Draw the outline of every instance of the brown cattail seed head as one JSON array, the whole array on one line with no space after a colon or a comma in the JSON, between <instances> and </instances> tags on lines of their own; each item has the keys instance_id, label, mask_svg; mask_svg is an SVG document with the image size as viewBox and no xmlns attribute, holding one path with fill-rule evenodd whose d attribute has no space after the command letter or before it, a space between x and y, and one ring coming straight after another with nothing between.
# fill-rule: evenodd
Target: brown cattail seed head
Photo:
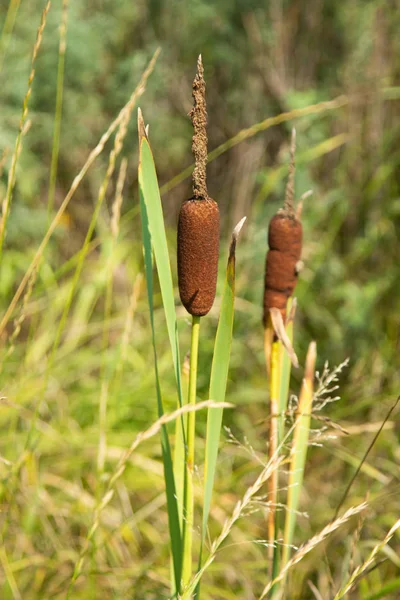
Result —
<instances>
[{"instance_id":1,"label":"brown cattail seed head","mask_svg":"<svg viewBox=\"0 0 400 600\"><path fill-rule=\"evenodd\" d=\"M263 318L265 328L268 322L271 308L278 308L285 323L287 300L293 293L298 277L297 265L300 260L302 244L302 227L300 219L300 211L297 217L294 205L295 152L296 146L296 133L294 128L292 132L290 153L289 176L285 194L284 207L270 220L268 235L269 250L266 260Z\"/></svg>"},{"instance_id":2,"label":"brown cattail seed head","mask_svg":"<svg viewBox=\"0 0 400 600\"><path fill-rule=\"evenodd\" d=\"M285 320L287 300L292 295L297 282L298 275L296 266L301 257L302 237L302 224L295 216L289 215L284 211L280 211L271 220L268 233L269 251L266 258L264 301L264 327L268 324L269 308L278 308L281 312L283 320Z\"/></svg>"},{"instance_id":3,"label":"brown cattail seed head","mask_svg":"<svg viewBox=\"0 0 400 600\"><path fill-rule=\"evenodd\" d=\"M219 211L217 203L209 198L205 200L188 200L183 203L180 212L178 226L178 274L180 298L187 311L193 316L205 316L211 308L215 299L218 268L219 242Z\"/></svg>"}]
</instances>

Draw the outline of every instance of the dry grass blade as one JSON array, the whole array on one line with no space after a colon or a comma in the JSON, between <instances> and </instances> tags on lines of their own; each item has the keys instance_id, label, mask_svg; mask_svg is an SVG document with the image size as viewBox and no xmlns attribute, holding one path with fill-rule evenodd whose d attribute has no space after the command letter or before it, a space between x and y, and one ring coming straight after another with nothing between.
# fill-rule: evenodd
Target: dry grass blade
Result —
<instances>
[{"instance_id":1,"label":"dry grass blade","mask_svg":"<svg viewBox=\"0 0 400 600\"><path fill-rule=\"evenodd\" d=\"M286 328L282 318L282 314L278 308L270 308L271 319L274 331L279 340L281 341L291 360L292 364L295 368L299 367L298 359L288 335L286 331Z\"/></svg>"},{"instance_id":2,"label":"dry grass blade","mask_svg":"<svg viewBox=\"0 0 400 600\"><path fill-rule=\"evenodd\" d=\"M68 205L89 169L103 150L107 142L111 136L124 120L127 112L131 112L139 96L143 94L147 80L153 70L160 51L160 49L157 49L143 74L139 83L129 99L116 118L111 124L106 132L102 136L99 142L90 154L83 167L73 181L71 186L58 211L51 223L35 255L22 280L9 306L0 323L0 335L4 330L30 278L32 271L36 268L51 237L59 223Z\"/></svg>"},{"instance_id":3,"label":"dry grass blade","mask_svg":"<svg viewBox=\"0 0 400 600\"><path fill-rule=\"evenodd\" d=\"M294 119L338 109L345 107L349 101L346 95L341 95L332 100L319 103L279 114L275 117L270 117L248 128L241 130L234 136L216 148L208 154L208 163L217 158L224 153L237 145L253 136L274 126ZM192 164L160 188L160 193L163 194L174 188L192 174L193 168Z\"/></svg>"},{"instance_id":4,"label":"dry grass blade","mask_svg":"<svg viewBox=\"0 0 400 600\"><path fill-rule=\"evenodd\" d=\"M290 428L281 444L265 466L252 486L248 488L244 496L236 505L230 518L225 521L221 533L214 541L211 546L209 554L202 567L195 575L188 586L184 589L179 597L180 600L190 600L194 591L199 583L204 573L214 560L218 550L231 531L238 519L242 516L243 512L251 502L253 498L265 484L287 459L283 456L279 456L282 446L287 440L292 433L293 428Z\"/></svg>"},{"instance_id":5,"label":"dry grass blade","mask_svg":"<svg viewBox=\"0 0 400 600\"><path fill-rule=\"evenodd\" d=\"M307 353L305 371L299 399L298 411L296 421L294 427L294 432L292 445L287 502L287 509L284 533L284 543L282 555L282 565L286 564L289 558L296 522L296 517L300 499L300 495L303 483L309 436L313 396L314 377L316 358L316 346L315 342L311 342Z\"/></svg>"},{"instance_id":6,"label":"dry grass blade","mask_svg":"<svg viewBox=\"0 0 400 600\"><path fill-rule=\"evenodd\" d=\"M355 507L351 507L344 515L328 524L322 531L312 538L306 543L300 547L290 560L289 560L276 578L268 583L258 600L262 600L274 586L285 578L289 570L298 563L310 552L333 532L340 527L355 515L366 509L368 505L365 502Z\"/></svg>"},{"instance_id":7,"label":"dry grass blade","mask_svg":"<svg viewBox=\"0 0 400 600\"><path fill-rule=\"evenodd\" d=\"M132 454L142 442L149 439L159 433L163 426L179 418L184 414L208 408L231 408L233 405L229 403L218 403L211 400L200 402L195 405L186 405L182 407L170 414L165 414L153 423L151 427L137 435L131 445L122 456L118 463L116 471L109 481L106 491L95 509L93 522L86 537L72 576L67 593L67 598L69 600L71 592L76 581L81 574L85 558L89 550L91 541L100 524L100 517L103 510L109 503L113 497L115 484L124 471L127 463Z\"/></svg>"},{"instance_id":8,"label":"dry grass blade","mask_svg":"<svg viewBox=\"0 0 400 600\"><path fill-rule=\"evenodd\" d=\"M0 549L0 562L3 568L4 573L7 581L11 590L12 594L14 600L22 600L22 596L19 590L12 570L9 563L5 548L4 547Z\"/></svg>"},{"instance_id":9,"label":"dry grass blade","mask_svg":"<svg viewBox=\"0 0 400 600\"><path fill-rule=\"evenodd\" d=\"M43 33L46 25L46 19L52 2L48 1L42 13L41 20L38 30L36 40L34 45L31 63L31 69L28 81L28 88L23 103L22 113L19 126L19 130L16 141L8 181L6 195L2 205L2 217L0 223L0 263L1 265L3 247L7 220L9 214L12 197L16 179L16 171L22 140L24 128L27 120L29 100L31 95L33 82L35 75L35 69L34 67L37 55L39 51L43 37Z\"/></svg>"},{"instance_id":10,"label":"dry grass blade","mask_svg":"<svg viewBox=\"0 0 400 600\"><path fill-rule=\"evenodd\" d=\"M370 554L364 563L355 569L352 574L348 581L337 593L334 598L334 600L339 600L345 596L354 586L356 583L358 578L371 566L375 559L377 555L389 542L395 533L400 527L400 518L392 527L387 534L383 540L376 545L374 547Z\"/></svg>"},{"instance_id":11,"label":"dry grass blade","mask_svg":"<svg viewBox=\"0 0 400 600\"><path fill-rule=\"evenodd\" d=\"M128 162L126 158L123 158L121 162L120 168L117 181L115 199L113 203L112 209L111 226L111 230L114 240L118 237L119 231L119 226L120 220L121 210L123 199L123 190L125 182Z\"/></svg>"}]
</instances>

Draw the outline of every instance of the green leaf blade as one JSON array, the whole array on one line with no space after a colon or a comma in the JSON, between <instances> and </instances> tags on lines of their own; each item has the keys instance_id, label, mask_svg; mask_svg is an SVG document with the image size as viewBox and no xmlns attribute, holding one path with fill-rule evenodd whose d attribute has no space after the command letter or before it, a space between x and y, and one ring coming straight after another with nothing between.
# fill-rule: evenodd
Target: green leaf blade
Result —
<instances>
[{"instance_id":1,"label":"green leaf blade","mask_svg":"<svg viewBox=\"0 0 400 600\"><path fill-rule=\"evenodd\" d=\"M171 346L178 389L178 394L180 405L182 400L179 360L179 351L171 271L169 262L162 210L155 168L151 150L146 138L142 138L140 145L139 180L139 191L145 266L154 359L158 415L162 416L164 412L158 366L154 317L153 290L153 251L155 257ZM173 580L172 587L175 592L180 590L182 567L182 536L171 449L167 429L164 425L161 430L161 443L167 501L168 520L173 564Z\"/></svg>"},{"instance_id":2,"label":"green leaf blade","mask_svg":"<svg viewBox=\"0 0 400 600\"><path fill-rule=\"evenodd\" d=\"M182 406L182 394L179 347L173 283L163 216L162 206L155 165L153 155L147 138L143 135L140 140L139 187L148 216L148 222L158 275L172 354L180 406Z\"/></svg>"}]
</instances>

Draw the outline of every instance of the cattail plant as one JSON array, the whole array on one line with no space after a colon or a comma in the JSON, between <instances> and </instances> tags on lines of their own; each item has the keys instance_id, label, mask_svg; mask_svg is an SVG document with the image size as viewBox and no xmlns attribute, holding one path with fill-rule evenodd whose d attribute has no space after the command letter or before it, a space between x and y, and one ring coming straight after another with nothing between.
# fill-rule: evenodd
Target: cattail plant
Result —
<instances>
[{"instance_id":1,"label":"cattail plant","mask_svg":"<svg viewBox=\"0 0 400 600\"><path fill-rule=\"evenodd\" d=\"M302 241L302 226L300 220L300 211L296 214L294 204L295 148L295 129L292 134L288 184L286 190L284 205L271 220L268 233L269 250L267 254L266 261L263 314L263 321L265 333L265 347L266 365L270 381L270 422L269 453L272 458L277 452L283 431L283 419L279 417L286 409L291 364L287 365L288 355L297 367L297 358L294 353L288 332L292 333L292 328L295 306L291 300L297 281L300 264ZM276 536L276 521L275 508L277 501L278 479L278 470L275 470L268 483L269 514L268 519L268 538L270 545L270 559L277 557L277 552L274 548ZM287 319L287 309L290 300L291 311Z\"/></svg>"},{"instance_id":2,"label":"cattail plant","mask_svg":"<svg viewBox=\"0 0 400 600\"><path fill-rule=\"evenodd\" d=\"M197 67L197 73L193 82L193 93L194 105L190 114L194 130L192 144L192 149L195 159L195 165L193 173L193 196L182 204L179 216L178 227L178 241L177 252L179 291L181 300L187 311L194 317L200 317L206 315L210 310L214 301L216 289L218 267L219 245L219 211L217 203L209 197L206 180L207 146L207 134L206 130L207 120L204 73L201 56L199 56Z\"/></svg>"},{"instance_id":3,"label":"cattail plant","mask_svg":"<svg viewBox=\"0 0 400 600\"><path fill-rule=\"evenodd\" d=\"M271 318L271 309L278 309L285 323L287 302L292 295L297 282L302 246L302 225L299 217L300 210L296 216L294 205L295 148L295 129L292 133L291 154L289 169L289 176L283 208L272 218L269 225L268 236L269 250L267 254L266 261L264 296L264 310L263 317L264 327L268 329Z\"/></svg>"},{"instance_id":4,"label":"cattail plant","mask_svg":"<svg viewBox=\"0 0 400 600\"><path fill-rule=\"evenodd\" d=\"M200 318L210 311L215 298L218 268L219 244L219 211L217 203L209 197L206 181L207 145L208 140L206 131L207 117L205 91L204 71L200 54L197 64L197 73L194 79L192 92L194 104L190 114L193 126L192 150L195 158L195 165L192 178L193 184L193 197L184 202L180 211L178 224L177 245L178 278L180 298L187 311L192 315L192 330L190 356L188 403L194 405L196 401L196 387ZM194 444L195 432L195 412L187 415L186 492L183 505L184 522L182 580L184 586L189 582L192 572L192 540L194 500L193 495Z\"/></svg>"},{"instance_id":5,"label":"cattail plant","mask_svg":"<svg viewBox=\"0 0 400 600\"><path fill-rule=\"evenodd\" d=\"M183 411L186 418L179 418L176 423L174 455L172 455L168 431L164 425L161 429L161 443L166 491L171 554L171 592L174 599L185 590L189 590L193 570L192 549L194 501L193 482L195 436L195 420L191 417L200 405L196 405L196 384L200 318L211 309L215 297L219 251L219 217L218 206L208 195L206 183L207 150L205 88L202 62L199 56L197 72L193 85L194 107L191 114L194 129L193 142L195 165L193 176L193 198L183 203L178 226L178 256L179 290L183 302L193 319L189 365L186 359L181 373L178 331L172 276L160 194L154 160L142 112L138 110L139 156L138 176L145 266L154 356L157 402L160 419L165 417L158 365L153 293L153 259L157 270L172 355L177 390L178 412ZM202 564L202 551L205 544L218 452L227 382L233 329L235 284L235 256L237 239L244 222L244 217L234 229L231 241L212 360L208 397L213 399L215 405L208 410L204 468L203 509L199 555L199 568ZM199 595L200 568L196 581L196 599Z\"/></svg>"}]
</instances>

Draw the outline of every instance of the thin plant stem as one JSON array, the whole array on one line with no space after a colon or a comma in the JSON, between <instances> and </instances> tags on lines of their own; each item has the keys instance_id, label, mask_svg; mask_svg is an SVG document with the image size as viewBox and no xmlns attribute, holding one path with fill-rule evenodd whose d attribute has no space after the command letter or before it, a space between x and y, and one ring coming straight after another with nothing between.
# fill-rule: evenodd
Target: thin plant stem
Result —
<instances>
[{"instance_id":1,"label":"thin plant stem","mask_svg":"<svg viewBox=\"0 0 400 600\"><path fill-rule=\"evenodd\" d=\"M120 111L118 115L110 125L106 132L102 135L97 145L91 152L84 165L74 179L69 190L51 223L29 266L8 307L0 323L0 336L11 317L13 312L29 281L32 272L36 267L40 260L47 245L77 189L88 171L97 158L103 151L106 144L109 139L125 118L127 111L131 111L136 103L138 97L142 95L145 89L147 80L151 73L154 67L160 51L159 47L155 52L138 85L125 105ZM82 253L86 250L83 248L79 254L79 260Z\"/></svg>"},{"instance_id":2,"label":"thin plant stem","mask_svg":"<svg viewBox=\"0 0 400 600\"><path fill-rule=\"evenodd\" d=\"M192 574L192 552L194 509L193 477L194 465L195 437L195 412L189 412L187 418L187 444L186 467L186 482L184 498L184 509L183 513L184 521L184 539L183 550L182 583L184 588L190 582ZM193 315L192 322L190 360L189 382L188 405L195 406L196 400L199 336L200 324L200 317Z\"/></svg>"},{"instance_id":3,"label":"thin plant stem","mask_svg":"<svg viewBox=\"0 0 400 600\"><path fill-rule=\"evenodd\" d=\"M0 73L4 63L4 59L6 55L9 42L11 38L20 4L20 0L11 0L7 12L0 38Z\"/></svg>"},{"instance_id":4,"label":"thin plant stem","mask_svg":"<svg viewBox=\"0 0 400 600\"><path fill-rule=\"evenodd\" d=\"M281 342L278 340L272 343L269 361L269 367L270 389L270 416L269 455L270 458L275 455L278 445L278 420L280 381L280 372ZM272 559L274 554L275 528L275 508L277 501L278 477L278 470L276 469L271 476L268 482L268 503L269 507L268 522L269 558ZM267 343L268 334L266 330L265 338ZM266 361L269 354L266 351Z\"/></svg>"},{"instance_id":5,"label":"thin plant stem","mask_svg":"<svg viewBox=\"0 0 400 600\"><path fill-rule=\"evenodd\" d=\"M58 162L60 143L60 138L62 115L64 84L66 41L68 6L69 0L63 0L62 11L62 15L60 27L59 50L56 98L56 105L54 123L54 127L50 174L48 197L48 222L50 220L54 205L55 192L57 176Z\"/></svg>"},{"instance_id":6,"label":"thin plant stem","mask_svg":"<svg viewBox=\"0 0 400 600\"><path fill-rule=\"evenodd\" d=\"M102 343L102 354L103 356L101 374L101 388L99 414L99 425L100 425L97 469L98 467L99 483L102 480L105 466L106 446L106 428L107 408L110 385L112 374L107 367L107 354L109 343L111 314L112 310L113 290L113 272L115 249L117 245L119 230L120 211L123 198L122 194L126 175L127 163L126 159L123 159L118 177L115 199L113 205L113 213L110 225L111 227L111 235L109 255L106 264L105 298Z\"/></svg>"},{"instance_id":7,"label":"thin plant stem","mask_svg":"<svg viewBox=\"0 0 400 600\"><path fill-rule=\"evenodd\" d=\"M2 260L3 246L5 237L7 220L9 215L11 202L16 181L17 162L19 158L23 135L28 116L28 109L35 73L35 63L42 42L44 30L46 25L47 15L50 9L51 3L49 0L43 10L32 55L31 64L31 68L28 80L28 87L24 98L18 133L16 140L11 166L9 174L6 195L2 204L2 215L0 223L0 266Z\"/></svg>"},{"instance_id":8,"label":"thin plant stem","mask_svg":"<svg viewBox=\"0 0 400 600\"><path fill-rule=\"evenodd\" d=\"M94 535L100 524L100 518L103 511L113 498L116 484L125 471L127 465L132 455L140 444L154 436L160 432L163 426L174 421L183 415L192 411L196 412L203 409L210 408L232 408L232 404L225 402L221 403L217 403L211 400L207 400L199 403L194 406L187 405L169 414L165 414L152 424L148 429L137 434L129 448L124 452L120 458L113 474L108 481L107 487L104 494L94 510L93 521L85 539L78 559L75 565L66 596L66 600L71 599L71 593L75 583L81 573Z\"/></svg>"},{"instance_id":9,"label":"thin plant stem","mask_svg":"<svg viewBox=\"0 0 400 600\"><path fill-rule=\"evenodd\" d=\"M282 113L274 117L269 117L260 122L238 132L236 135L224 142L208 154L207 161L209 163L235 146L259 133L272 127L295 119L317 114L323 114L328 111L341 109L348 105L348 97L343 94L331 100L304 107L295 109L291 111ZM193 169L193 165L189 165L188 167L174 177L160 188L161 195L163 195L178 185L187 178L191 176Z\"/></svg>"}]
</instances>

